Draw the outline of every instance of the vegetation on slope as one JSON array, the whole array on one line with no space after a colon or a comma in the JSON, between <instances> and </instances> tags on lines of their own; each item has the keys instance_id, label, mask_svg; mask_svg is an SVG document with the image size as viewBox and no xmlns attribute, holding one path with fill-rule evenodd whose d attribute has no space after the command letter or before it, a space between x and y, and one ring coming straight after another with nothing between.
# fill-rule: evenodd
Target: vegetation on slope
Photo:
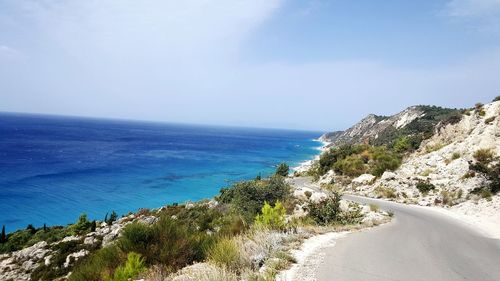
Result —
<instances>
[{"instance_id":1,"label":"vegetation on slope","mask_svg":"<svg viewBox=\"0 0 500 281\"><path fill-rule=\"evenodd\" d=\"M118 238L101 249L101 243L93 244L82 243L87 234L96 231L96 222L88 220L83 214L76 223L65 227L57 227L38 229L32 227L7 235L1 245L4 251L16 250L34 244L39 241L48 241L53 254L50 264L41 263L31 274L32 280L52 280L72 272L68 280L73 281L110 281L133 280L140 275L153 274L162 280L184 268L195 263L202 263L207 265L216 279L235 280L242 277L252 280L271 280L279 270L294 260L278 246L276 239L282 239L284 233L293 233L297 225L336 225L359 224L363 217L357 204L349 205L349 209L342 211L340 207L340 194L333 194L324 202L301 201L309 212L308 216L292 220L287 217L292 211L299 199L292 196L291 187L286 183L284 175L288 173L289 168L285 165L278 165L275 175L268 178L239 182L227 188L223 188L213 202L205 201L183 205L173 204L157 211L141 210L135 217L156 217L156 222L150 224L139 220L132 221L127 219L115 223L126 224ZM91 254L77 260L72 260L68 265L68 254L85 251ZM114 214L106 219L106 224L113 225L113 221L117 219ZM61 243L62 238L75 234L77 236L73 239ZM267 270L263 273L259 270L265 262Z\"/></svg>"},{"instance_id":2,"label":"vegetation on slope","mask_svg":"<svg viewBox=\"0 0 500 281\"><path fill-rule=\"evenodd\" d=\"M332 169L338 174L351 177L355 177L365 173L370 173L377 176L381 175L387 170L394 170L398 168L401 163L403 153L409 149L409 146L397 144L398 150L390 149L385 146L357 145L347 145L336 148L332 148L322 154L317 162L309 172L313 176L318 178ZM401 139L396 142L402 143Z\"/></svg>"}]
</instances>

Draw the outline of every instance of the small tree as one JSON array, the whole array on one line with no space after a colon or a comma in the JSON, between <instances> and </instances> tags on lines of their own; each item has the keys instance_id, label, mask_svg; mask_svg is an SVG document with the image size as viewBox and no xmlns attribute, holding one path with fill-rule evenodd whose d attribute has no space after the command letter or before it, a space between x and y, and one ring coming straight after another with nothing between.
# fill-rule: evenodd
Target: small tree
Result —
<instances>
[{"instance_id":1,"label":"small tree","mask_svg":"<svg viewBox=\"0 0 500 281\"><path fill-rule=\"evenodd\" d=\"M260 181L262 179L261 174L260 172L256 177L255 179L256 181Z\"/></svg>"},{"instance_id":2,"label":"small tree","mask_svg":"<svg viewBox=\"0 0 500 281\"><path fill-rule=\"evenodd\" d=\"M289 166L285 163L281 163L277 166L275 174L278 175L285 177L288 176L289 172Z\"/></svg>"},{"instance_id":3,"label":"small tree","mask_svg":"<svg viewBox=\"0 0 500 281\"><path fill-rule=\"evenodd\" d=\"M107 222L108 225L111 225L115 220L116 222L118 215L117 217L117 213L113 210Z\"/></svg>"},{"instance_id":4,"label":"small tree","mask_svg":"<svg viewBox=\"0 0 500 281\"><path fill-rule=\"evenodd\" d=\"M72 233L75 235L79 235L83 234L89 230L91 226L91 222L88 219L86 214L81 214L77 222L71 226Z\"/></svg>"},{"instance_id":5,"label":"small tree","mask_svg":"<svg viewBox=\"0 0 500 281\"><path fill-rule=\"evenodd\" d=\"M127 256L127 260L124 266L120 266L116 269L112 278L104 279L107 281L123 281L132 280L141 273L145 271L146 269L145 261L140 254L133 252L129 252Z\"/></svg>"},{"instance_id":6,"label":"small tree","mask_svg":"<svg viewBox=\"0 0 500 281\"><path fill-rule=\"evenodd\" d=\"M31 224L29 224L26 229L32 234L35 234L36 232L36 228Z\"/></svg>"},{"instance_id":7,"label":"small tree","mask_svg":"<svg viewBox=\"0 0 500 281\"><path fill-rule=\"evenodd\" d=\"M89 231L94 232L96 231L96 222L94 219L91 224L91 230Z\"/></svg>"},{"instance_id":8,"label":"small tree","mask_svg":"<svg viewBox=\"0 0 500 281\"><path fill-rule=\"evenodd\" d=\"M2 226L2 231L0 237L0 243L5 243L7 240L6 236L5 225Z\"/></svg>"},{"instance_id":9,"label":"small tree","mask_svg":"<svg viewBox=\"0 0 500 281\"><path fill-rule=\"evenodd\" d=\"M277 201L273 209L269 203L266 202L262 208L262 214L256 216L255 220L255 224L265 227L273 229L284 229L286 224L285 219L286 211L284 207L281 202Z\"/></svg>"}]
</instances>

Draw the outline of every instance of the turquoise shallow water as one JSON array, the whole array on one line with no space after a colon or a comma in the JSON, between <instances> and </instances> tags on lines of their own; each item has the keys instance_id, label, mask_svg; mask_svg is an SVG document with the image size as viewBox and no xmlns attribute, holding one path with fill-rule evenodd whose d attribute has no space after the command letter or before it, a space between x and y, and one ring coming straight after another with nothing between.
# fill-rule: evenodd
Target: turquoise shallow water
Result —
<instances>
[{"instance_id":1,"label":"turquoise shallow water","mask_svg":"<svg viewBox=\"0 0 500 281\"><path fill-rule=\"evenodd\" d=\"M217 194L221 187L228 186L231 182L253 178L258 174L269 175L277 163L286 162L292 167L317 155L320 142L314 141L321 133L281 130L217 127L106 120L29 115L0 114L0 208L3 214L0 218L0 224L6 225L8 231L26 227L27 224L44 225L66 224L74 221L83 212L95 219L102 219L107 212L114 210L121 214L144 207L152 208L175 202L193 201L211 197Z\"/></svg>"}]
</instances>

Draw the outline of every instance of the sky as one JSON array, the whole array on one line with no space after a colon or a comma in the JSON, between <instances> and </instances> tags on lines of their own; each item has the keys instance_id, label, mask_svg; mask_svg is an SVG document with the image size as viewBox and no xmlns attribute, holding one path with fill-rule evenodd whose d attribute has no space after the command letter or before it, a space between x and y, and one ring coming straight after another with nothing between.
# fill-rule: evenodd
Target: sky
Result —
<instances>
[{"instance_id":1,"label":"sky","mask_svg":"<svg viewBox=\"0 0 500 281\"><path fill-rule=\"evenodd\" d=\"M237 126L284 128L328 131L345 129L370 113L382 115L394 114L411 105L428 104L460 108L473 106L477 102L488 102L500 93L500 0L329 0L143 0L0 0L0 111L67 115Z\"/></svg>"}]
</instances>

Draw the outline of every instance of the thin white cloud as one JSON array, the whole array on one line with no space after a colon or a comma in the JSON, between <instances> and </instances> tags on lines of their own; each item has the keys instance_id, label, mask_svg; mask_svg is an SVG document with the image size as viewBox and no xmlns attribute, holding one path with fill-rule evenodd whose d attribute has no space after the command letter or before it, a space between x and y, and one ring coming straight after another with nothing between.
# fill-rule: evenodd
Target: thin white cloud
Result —
<instances>
[{"instance_id":1,"label":"thin white cloud","mask_svg":"<svg viewBox=\"0 0 500 281\"><path fill-rule=\"evenodd\" d=\"M453 20L467 24L467 26L481 32L491 35L500 36L500 0L452 0L445 5L444 14Z\"/></svg>"},{"instance_id":2,"label":"thin white cloud","mask_svg":"<svg viewBox=\"0 0 500 281\"><path fill-rule=\"evenodd\" d=\"M0 45L0 60L4 60L2 61L9 60L14 60L21 59L24 57L21 52L13 48L9 47L5 45Z\"/></svg>"},{"instance_id":3,"label":"thin white cloud","mask_svg":"<svg viewBox=\"0 0 500 281\"><path fill-rule=\"evenodd\" d=\"M479 18L484 17L488 17L492 16L495 17L500 15L500 0L451 0L447 5L446 9L448 14L453 17Z\"/></svg>"}]
</instances>

